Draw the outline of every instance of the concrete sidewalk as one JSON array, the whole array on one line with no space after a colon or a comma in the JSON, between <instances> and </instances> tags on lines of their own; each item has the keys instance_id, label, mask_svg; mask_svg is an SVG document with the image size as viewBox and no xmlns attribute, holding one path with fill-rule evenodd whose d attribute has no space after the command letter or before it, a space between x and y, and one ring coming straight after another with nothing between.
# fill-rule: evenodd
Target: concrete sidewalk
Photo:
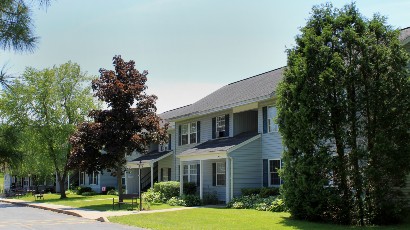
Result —
<instances>
[{"instance_id":1,"label":"concrete sidewalk","mask_svg":"<svg viewBox=\"0 0 410 230\"><path fill-rule=\"evenodd\" d=\"M141 211L97 211L88 209L76 208L67 206L51 204L52 203L43 203L29 202L21 200L15 199L10 199L0 198L0 202L2 202L25 206L42 209L79 217L96 220L103 222L109 222L108 217L115 216L120 216L134 214L156 213L161 212L167 212L197 208L199 207L186 207L167 209L157 210Z\"/></svg>"}]
</instances>

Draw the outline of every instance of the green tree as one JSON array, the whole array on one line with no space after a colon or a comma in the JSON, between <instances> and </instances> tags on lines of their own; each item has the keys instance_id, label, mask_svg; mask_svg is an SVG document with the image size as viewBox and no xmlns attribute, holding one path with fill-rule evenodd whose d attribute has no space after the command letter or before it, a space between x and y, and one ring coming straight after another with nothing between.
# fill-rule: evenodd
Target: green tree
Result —
<instances>
[{"instance_id":1,"label":"green tree","mask_svg":"<svg viewBox=\"0 0 410 230\"><path fill-rule=\"evenodd\" d=\"M77 131L71 138L71 143L73 147L70 162L71 167L90 172L106 169L113 171L117 178L119 195L121 200L122 188L122 176L126 162L125 155L131 155L134 150L145 154L150 143L163 143L167 138L167 124L162 127L159 125L161 120L156 114L156 108L155 103L158 98L154 95L147 95L145 91L147 88L146 84L148 71L141 72L135 69L135 65L134 61L125 62L120 56L116 56L112 59L116 71L110 70L100 69L100 78L92 80L92 87L98 99L106 103L110 109L102 110L92 110L89 115L93 120L93 122L86 122L79 125Z\"/></svg>"},{"instance_id":2,"label":"green tree","mask_svg":"<svg viewBox=\"0 0 410 230\"><path fill-rule=\"evenodd\" d=\"M278 119L285 146L283 175L285 183L282 191L293 216L299 219L318 220L325 220L343 224L383 224L399 222L403 217L404 211L399 189L404 186L406 176L410 171L410 132L410 82L407 68L408 56L401 46L398 37L399 31L386 24L386 18L376 14L370 19L363 18L353 2L338 10L330 4L315 6L306 26L301 29L302 34L296 37L296 46L288 50L288 62L283 81L278 88Z\"/></svg>"},{"instance_id":3,"label":"green tree","mask_svg":"<svg viewBox=\"0 0 410 230\"><path fill-rule=\"evenodd\" d=\"M90 87L86 87L86 84L91 78L81 71L79 65L74 63L69 62L50 69L38 70L31 68L27 68L22 76L21 80L17 80L9 88L2 92L0 104L4 121L15 127L20 127L25 130L24 134L31 135L24 140L30 140L26 143L39 143L31 146L24 145L21 149L28 150L36 156L37 161L43 161L42 167L48 168L51 166L44 163L50 162L56 175L60 186L61 198L65 198L65 182L68 171L67 163L71 147L69 143L69 137L75 130L76 125L84 121L89 110L97 107L93 101ZM26 162L27 166L32 163Z\"/></svg>"},{"instance_id":4,"label":"green tree","mask_svg":"<svg viewBox=\"0 0 410 230\"><path fill-rule=\"evenodd\" d=\"M4 50L13 50L17 52L32 51L35 47L39 38L34 35L34 32L31 14L32 7L35 2L40 6L48 6L51 0L38 0L34 1L20 0L2 0L0 4L0 47ZM4 72L4 66L0 73L0 83L4 86L8 86L6 81L9 77L5 71Z\"/></svg>"}]
</instances>

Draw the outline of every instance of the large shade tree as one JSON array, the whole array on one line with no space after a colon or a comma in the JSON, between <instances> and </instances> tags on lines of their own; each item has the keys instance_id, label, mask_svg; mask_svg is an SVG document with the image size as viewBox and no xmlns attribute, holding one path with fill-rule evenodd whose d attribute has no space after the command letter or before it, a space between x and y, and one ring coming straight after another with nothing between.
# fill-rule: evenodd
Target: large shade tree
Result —
<instances>
[{"instance_id":1,"label":"large shade tree","mask_svg":"<svg viewBox=\"0 0 410 230\"><path fill-rule=\"evenodd\" d=\"M403 217L405 203L400 195L399 188L405 186L406 175L410 172L410 82L407 68L408 56L402 47L398 38L399 31L386 24L386 18L376 14L370 19L364 18L353 3L336 10L331 4L315 6L306 26L301 29L301 35L296 37L296 45L288 51L288 62L283 81L278 88L278 119L285 146L284 156L283 191L286 202L293 216L299 219L330 221L345 224L385 224L400 221Z\"/></svg>"},{"instance_id":2,"label":"large shade tree","mask_svg":"<svg viewBox=\"0 0 410 230\"><path fill-rule=\"evenodd\" d=\"M116 175L119 189L120 199L122 199L122 176L126 162L126 155L131 155L134 150L145 154L150 143L163 143L167 137L167 129L168 125L161 126L161 120L156 114L156 108L155 103L158 98L154 95L145 94L148 71L140 72L135 69L135 65L134 61L125 62L120 56L116 56L112 59L115 70L100 69L100 77L92 81L92 86L96 97L108 105L108 109L91 111L89 115L93 122L85 122L79 125L78 129L71 138L71 143L73 147L70 162L71 167L90 172L108 169Z\"/></svg>"},{"instance_id":3,"label":"large shade tree","mask_svg":"<svg viewBox=\"0 0 410 230\"><path fill-rule=\"evenodd\" d=\"M22 170L27 170L39 163L35 171L49 171L50 165L56 174L60 188L61 198L65 198L65 186L68 170L67 164L71 148L69 141L70 135L74 133L76 125L84 121L89 110L93 108L97 108L93 100L91 89L85 84L92 78L80 70L80 65L69 62L49 69L37 70L33 68L27 68L21 78L17 79L10 87L1 92L0 105L2 121L13 127L20 129L23 135L30 135L21 139L25 140L20 149L26 151L23 153L32 155L22 161L26 161Z\"/></svg>"}]
</instances>

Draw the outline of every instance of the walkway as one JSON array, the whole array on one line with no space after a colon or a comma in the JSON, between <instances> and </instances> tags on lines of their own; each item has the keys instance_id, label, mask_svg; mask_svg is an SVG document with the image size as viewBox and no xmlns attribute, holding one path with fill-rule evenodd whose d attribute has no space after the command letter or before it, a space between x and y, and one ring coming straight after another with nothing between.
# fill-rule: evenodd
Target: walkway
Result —
<instances>
[{"instance_id":1,"label":"walkway","mask_svg":"<svg viewBox=\"0 0 410 230\"><path fill-rule=\"evenodd\" d=\"M167 212L197 208L199 207L185 207L166 209L159 210L139 211L98 211L87 209L76 208L72 207L47 203L41 203L29 202L21 200L15 199L8 199L0 198L0 202L10 203L20 205L52 211L85 218L90 219L97 220L103 222L109 222L108 217L115 216L121 216L133 214L143 214L150 213Z\"/></svg>"}]
</instances>

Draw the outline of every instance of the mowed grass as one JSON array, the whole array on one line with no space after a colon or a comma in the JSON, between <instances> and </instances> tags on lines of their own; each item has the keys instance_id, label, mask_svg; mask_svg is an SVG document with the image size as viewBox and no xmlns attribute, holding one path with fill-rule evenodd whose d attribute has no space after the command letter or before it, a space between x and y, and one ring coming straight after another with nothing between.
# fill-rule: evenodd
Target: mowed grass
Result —
<instances>
[{"instance_id":1,"label":"mowed grass","mask_svg":"<svg viewBox=\"0 0 410 230\"><path fill-rule=\"evenodd\" d=\"M67 199L60 199L60 194L44 194L44 200L35 200L35 196L29 195L18 198L27 201L41 203L50 203L58 205L70 206L71 207L88 209L100 211L119 211L117 204L113 210L112 201L113 197L118 202L118 196L112 195L102 195L86 196L70 194L67 194ZM151 204L150 210L154 210L174 208L180 206L170 206L166 204ZM127 210L130 206L126 205L122 205L120 210L122 211ZM143 208L147 209L147 205L143 203ZM126 199L127 202L131 202L131 200ZM139 204L139 200L135 201ZM136 205L133 207L136 209Z\"/></svg>"},{"instance_id":2,"label":"mowed grass","mask_svg":"<svg viewBox=\"0 0 410 230\"><path fill-rule=\"evenodd\" d=\"M393 230L410 229L410 222L397 226L381 227L371 227L361 228L309 222L305 221L299 221L291 219L289 213L276 213L252 210L238 209L212 208L199 208L195 209L158 213L132 215L113 217L108 218L112 222L133 226L152 229L276 229L280 230L283 229L315 229L322 230L333 229L337 230L346 229L360 229Z\"/></svg>"}]
</instances>

